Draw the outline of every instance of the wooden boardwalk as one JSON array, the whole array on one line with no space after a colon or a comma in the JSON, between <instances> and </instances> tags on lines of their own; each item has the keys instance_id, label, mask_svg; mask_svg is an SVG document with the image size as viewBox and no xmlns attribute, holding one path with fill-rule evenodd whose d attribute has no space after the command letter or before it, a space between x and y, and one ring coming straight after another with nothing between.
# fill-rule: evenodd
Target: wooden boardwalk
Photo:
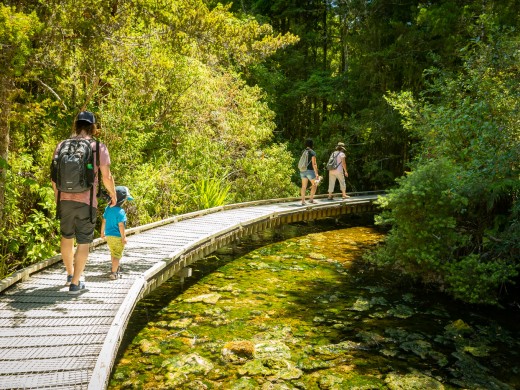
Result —
<instances>
[{"instance_id":1,"label":"wooden boardwalk","mask_svg":"<svg viewBox=\"0 0 520 390\"><path fill-rule=\"evenodd\" d=\"M371 211L376 207L371 204L378 198L376 193L359 193L344 201L330 201L317 197L318 204L302 206L297 198L253 202L226 206L180 216L128 230L128 241L122 262L123 278L115 281L109 280L110 254L103 240L97 239L93 244L85 272L86 291L76 296L70 295L65 284L66 274L59 255L23 270L0 282L0 389L91 389L98 390L106 388L114 360L124 331L137 301L168 279L199 259L241 237L263 229L289 223Z\"/></svg>"}]
</instances>

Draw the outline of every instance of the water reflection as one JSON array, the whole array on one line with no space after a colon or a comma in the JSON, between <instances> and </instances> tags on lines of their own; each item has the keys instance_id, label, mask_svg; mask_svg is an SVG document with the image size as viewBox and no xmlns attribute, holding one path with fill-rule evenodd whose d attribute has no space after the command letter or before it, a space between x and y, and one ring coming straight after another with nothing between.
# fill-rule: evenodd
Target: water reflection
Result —
<instances>
[{"instance_id":1,"label":"water reflection","mask_svg":"<svg viewBox=\"0 0 520 390\"><path fill-rule=\"evenodd\" d=\"M197 265L194 278L186 280L183 292L179 282L169 282L140 304L131 320L126 349L121 355L111 380L110 388L241 389L428 389L432 388L511 389L520 386L519 330L506 311L475 309L450 300L445 296L425 290L399 275L374 269L360 260L361 253L378 242L383 235L370 227L352 227L322 232L327 226L316 225L292 225L280 230L269 230L234 247L227 248ZM315 232L300 237L303 229ZM272 242L264 247L266 238Z\"/></svg>"}]
</instances>

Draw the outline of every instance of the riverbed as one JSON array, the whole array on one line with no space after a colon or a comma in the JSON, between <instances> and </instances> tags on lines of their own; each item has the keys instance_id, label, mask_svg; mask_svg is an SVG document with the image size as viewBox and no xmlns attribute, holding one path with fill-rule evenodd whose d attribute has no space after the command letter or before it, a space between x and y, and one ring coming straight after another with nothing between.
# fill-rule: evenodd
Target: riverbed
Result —
<instances>
[{"instance_id":1,"label":"riverbed","mask_svg":"<svg viewBox=\"0 0 520 390\"><path fill-rule=\"evenodd\" d=\"M349 227L328 231L320 231L296 237L298 227L287 227L284 232L274 230L250 239L248 248L229 247L201 263L196 280L166 284L138 306L130 323L127 338L112 375L109 388L171 389L520 389L520 317L518 311L465 305L435 291L430 291L399 274L375 269L362 260L363 253L381 242L385 235L372 227Z\"/></svg>"}]
</instances>

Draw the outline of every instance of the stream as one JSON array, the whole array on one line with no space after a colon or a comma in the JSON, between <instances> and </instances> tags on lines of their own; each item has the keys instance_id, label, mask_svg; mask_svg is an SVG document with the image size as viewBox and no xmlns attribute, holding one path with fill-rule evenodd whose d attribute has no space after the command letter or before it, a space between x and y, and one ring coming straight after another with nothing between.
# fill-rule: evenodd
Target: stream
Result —
<instances>
[{"instance_id":1,"label":"stream","mask_svg":"<svg viewBox=\"0 0 520 390\"><path fill-rule=\"evenodd\" d=\"M517 308L495 308L466 305L436 291L430 291L397 273L375 269L362 260L362 253L382 241L384 234L365 222L350 220L334 224L330 221L290 225L256 234L231 247L225 248L194 265L193 276L182 283L176 277L165 283L138 304L132 316L110 380L109 389L446 389L520 389L520 312Z\"/></svg>"}]
</instances>

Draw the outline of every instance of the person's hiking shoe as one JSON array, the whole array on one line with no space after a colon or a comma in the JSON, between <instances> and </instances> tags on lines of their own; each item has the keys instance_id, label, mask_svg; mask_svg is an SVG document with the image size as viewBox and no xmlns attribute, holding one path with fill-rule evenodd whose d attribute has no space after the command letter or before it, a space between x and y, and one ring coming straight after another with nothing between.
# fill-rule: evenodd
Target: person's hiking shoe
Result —
<instances>
[{"instance_id":1,"label":"person's hiking shoe","mask_svg":"<svg viewBox=\"0 0 520 390\"><path fill-rule=\"evenodd\" d=\"M71 294L75 295L80 293L81 291L85 289L85 283L80 281L78 284L79 285L76 285L72 283L70 284L68 293Z\"/></svg>"},{"instance_id":2,"label":"person's hiking shoe","mask_svg":"<svg viewBox=\"0 0 520 390\"><path fill-rule=\"evenodd\" d=\"M67 279L65 286L69 286L70 285L72 281L73 275L69 275L68 274Z\"/></svg>"},{"instance_id":3,"label":"person's hiking shoe","mask_svg":"<svg viewBox=\"0 0 520 390\"><path fill-rule=\"evenodd\" d=\"M309 203L313 204L317 204L318 202L314 200L309 200Z\"/></svg>"}]
</instances>

